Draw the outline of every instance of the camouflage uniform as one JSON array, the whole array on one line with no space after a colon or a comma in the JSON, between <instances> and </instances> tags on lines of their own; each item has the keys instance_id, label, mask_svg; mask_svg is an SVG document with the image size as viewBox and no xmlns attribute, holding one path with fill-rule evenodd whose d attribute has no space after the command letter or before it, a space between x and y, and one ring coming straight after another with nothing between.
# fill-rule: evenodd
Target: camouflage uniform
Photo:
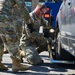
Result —
<instances>
[{"instance_id":1,"label":"camouflage uniform","mask_svg":"<svg viewBox=\"0 0 75 75\"><path fill-rule=\"evenodd\" d=\"M7 49L13 58L21 59L20 58L19 45L19 39L21 35L20 35L18 31L20 30L20 28L23 26L19 26L22 24L21 21L24 21L26 24L25 23L25 33L26 31L28 32L24 34L27 34L26 39L29 39L30 34L27 28L27 27L26 23L27 24L29 23L30 17L28 12L23 1L24 0L4 0L0 1L0 7L1 5L0 12L0 35L1 33L0 38L0 58L2 61L3 49L4 43L7 47ZM30 63L34 64L32 63L37 64L42 62L42 61L37 52L38 51L36 51L34 46L30 45L31 43L30 42L26 42L26 46L24 45L21 46L22 49L25 50L27 56L28 55L30 54L31 55L27 57L30 58L26 60L30 61L34 61ZM19 30L17 30L17 26L18 26ZM34 59L32 58L35 57Z\"/></svg>"},{"instance_id":2,"label":"camouflage uniform","mask_svg":"<svg viewBox=\"0 0 75 75\"><path fill-rule=\"evenodd\" d=\"M20 45L23 51L24 49L25 51L26 57L29 63L32 64L41 64L43 62L37 51L38 48L38 50L45 49L43 51L47 49L47 45L46 47L47 43L47 39L42 36L44 35L39 33L39 29L40 25L44 24L42 25L46 25L46 23L43 19L41 18L40 20L39 18L37 18L35 14L32 12L30 14L31 20L28 21L31 23L29 23L23 27L23 31L24 29L22 36L20 40ZM42 19L42 24L41 21L41 20ZM39 49L39 47L40 47L40 48Z\"/></svg>"},{"instance_id":3,"label":"camouflage uniform","mask_svg":"<svg viewBox=\"0 0 75 75\"><path fill-rule=\"evenodd\" d=\"M29 15L24 3L23 0L0 0L0 60L2 60L3 51L4 47L3 49L5 43L5 45L6 45L8 50L12 57L19 59L20 59L19 44L20 36L21 36L18 31L18 27L20 31L20 28L22 28L21 24L22 26L22 18L27 22L28 21L30 17L27 15Z\"/></svg>"},{"instance_id":4,"label":"camouflage uniform","mask_svg":"<svg viewBox=\"0 0 75 75\"><path fill-rule=\"evenodd\" d=\"M36 36L36 43L35 43L38 48L37 49L38 53L42 52L43 51L47 51L47 38L44 37L44 29L42 35L39 33L38 33L41 25L42 27L43 25L43 29L48 25L48 21L44 19L43 15L41 18L38 18L34 12L31 12L30 15L32 19L35 24L35 26L33 26L33 32L37 32L35 36ZM42 37L39 36L40 34L41 36ZM33 37L34 37L34 36L33 35Z\"/></svg>"}]
</instances>

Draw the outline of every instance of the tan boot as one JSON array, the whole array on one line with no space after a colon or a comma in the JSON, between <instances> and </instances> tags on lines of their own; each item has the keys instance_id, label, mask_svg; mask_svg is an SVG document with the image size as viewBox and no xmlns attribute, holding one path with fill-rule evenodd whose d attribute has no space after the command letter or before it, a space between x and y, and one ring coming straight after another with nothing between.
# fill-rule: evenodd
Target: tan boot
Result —
<instances>
[{"instance_id":1,"label":"tan boot","mask_svg":"<svg viewBox=\"0 0 75 75\"><path fill-rule=\"evenodd\" d=\"M23 57L25 57L25 52L22 50L20 50L21 60L20 62L23 63Z\"/></svg>"},{"instance_id":2,"label":"tan boot","mask_svg":"<svg viewBox=\"0 0 75 75\"><path fill-rule=\"evenodd\" d=\"M20 51L20 55L23 57L25 57L25 52L21 50Z\"/></svg>"},{"instance_id":3,"label":"tan boot","mask_svg":"<svg viewBox=\"0 0 75 75\"><path fill-rule=\"evenodd\" d=\"M4 50L4 53L8 53L8 50Z\"/></svg>"},{"instance_id":4,"label":"tan boot","mask_svg":"<svg viewBox=\"0 0 75 75\"><path fill-rule=\"evenodd\" d=\"M0 61L0 70L8 70L8 67L4 66Z\"/></svg>"},{"instance_id":5,"label":"tan boot","mask_svg":"<svg viewBox=\"0 0 75 75\"><path fill-rule=\"evenodd\" d=\"M7 47L4 43L4 53L8 53Z\"/></svg>"},{"instance_id":6,"label":"tan boot","mask_svg":"<svg viewBox=\"0 0 75 75\"><path fill-rule=\"evenodd\" d=\"M30 69L29 68L29 66L25 66L21 64L20 65L20 60L16 58L11 57L12 59L12 71L17 72L18 71L22 71Z\"/></svg>"}]
</instances>

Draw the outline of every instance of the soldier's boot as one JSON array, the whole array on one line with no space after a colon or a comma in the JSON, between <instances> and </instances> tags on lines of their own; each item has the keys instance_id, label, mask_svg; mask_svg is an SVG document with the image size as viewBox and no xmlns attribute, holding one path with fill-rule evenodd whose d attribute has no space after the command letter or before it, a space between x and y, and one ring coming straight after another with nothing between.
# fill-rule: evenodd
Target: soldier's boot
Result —
<instances>
[{"instance_id":1,"label":"soldier's boot","mask_svg":"<svg viewBox=\"0 0 75 75\"><path fill-rule=\"evenodd\" d=\"M7 47L4 43L4 53L8 53Z\"/></svg>"},{"instance_id":2,"label":"soldier's boot","mask_svg":"<svg viewBox=\"0 0 75 75\"><path fill-rule=\"evenodd\" d=\"M4 53L8 53L8 50L4 50Z\"/></svg>"},{"instance_id":3,"label":"soldier's boot","mask_svg":"<svg viewBox=\"0 0 75 75\"><path fill-rule=\"evenodd\" d=\"M0 70L8 70L8 67L3 65L0 60Z\"/></svg>"},{"instance_id":4,"label":"soldier's boot","mask_svg":"<svg viewBox=\"0 0 75 75\"><path fill-rule=\"evenodd\" d=\"M25 57L25 52L21 50L20 52L21 58L21 63L23 63L23 57Z\"/></svg>"},{"instance_id":5,"label":"soldier's boot","mask_svg":"<svg viewBox=\"0 0 75 75\"><path fill-rule=\"evenodd\" d=\"M25 66L21 64L19 59L11 57L12 61L12 71L17 72L18 71L22 71L30 69L29 68L29 66L26 66L25 64Z\"/></svg>"}]
</instances>

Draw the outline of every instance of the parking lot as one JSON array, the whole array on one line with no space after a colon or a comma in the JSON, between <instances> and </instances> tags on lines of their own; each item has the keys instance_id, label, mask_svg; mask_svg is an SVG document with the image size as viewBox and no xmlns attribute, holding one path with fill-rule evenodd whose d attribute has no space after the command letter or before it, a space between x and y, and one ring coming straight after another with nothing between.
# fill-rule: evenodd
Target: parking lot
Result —
<instances>
[{"instance_id":1,"label":"parking lot","mask_svg":"<svg viewBox=\"0 0 75 75\"><path fill-rule=\"evenodd\" d=\"M14 73L13 73L11 68L12 66L11 62L12 62L10 58L10 55L8 54L4 54L3 59L3 63L9 67L9 70L7 71L0 71L0 75L52 75L56 74L60 75L65 74L66 75L71 74L75 74L75 69L74 65L58 64L54 64L50 63L50 59L48 57L48 52L45 52L45 51L40 54L40 55L44 61L45 62L41 65L37 66L29 65L25 59L24 58L24 63L21 64L28 65L30 66L30 69L25 71L21 71Z\"/></svg>"}]
</instances>

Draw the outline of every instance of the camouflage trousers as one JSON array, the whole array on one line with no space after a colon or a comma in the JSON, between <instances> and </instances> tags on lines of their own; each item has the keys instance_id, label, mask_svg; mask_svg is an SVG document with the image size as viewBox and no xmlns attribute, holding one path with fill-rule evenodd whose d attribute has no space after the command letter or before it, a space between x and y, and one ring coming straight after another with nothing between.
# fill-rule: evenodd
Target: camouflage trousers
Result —
<instances>
[{"instance_id":1,"label":"camouflage trousers","mask_svg":"<svg viewBox=\"0 0 75 75\"><path fill-rule=\"evenodd\" d=\"M21 49L24 50L25 54L25 57L29 63L29 64L36 65L41 64L43 62L36 49L34 46L30 46L24 47L25 46L22 47L21 45Z\"/></svg>"},{"instance_id":2,"label":"camouflage trousers","mask_svg":"<svg viewBox=\"0 0 75 75\"><path fill-rule=\"evenodd\" d=\"M12 57L16 57L16 58L20 59L19 45L18 37L16 33L16 30L13 24L14 23L8 22L4 22L6 23L0 22L0 60L2 60L2 58L4 47L4 43L7 47L7 49L10 54Z\"/></svg>"},{"instance_id":3,"label":"camouflage trousers","mask_svg":"<svg viewBox=\"0 0 75 75\"><path fill-rule=\"evenodd\" d=\"M20 39L20 46L22 50L25 52L25 56L27 58L27 60L30 64L33 64L33 65L40 64L42 63L42 60L37 50L37 47L40 47L40 48L38 48L40 51L43 47L45 51L46 48L45 49L46 39L43 39L42 36L39 34L38 33L32 33L32 35L26 39L25 39L26 38L26 35L24 35L24 34L22 35L23 36L23 38ZM24 37L25 37L25 38ZM25 39L25 40L24 39Z\"/></svg>"}]
</instances>

